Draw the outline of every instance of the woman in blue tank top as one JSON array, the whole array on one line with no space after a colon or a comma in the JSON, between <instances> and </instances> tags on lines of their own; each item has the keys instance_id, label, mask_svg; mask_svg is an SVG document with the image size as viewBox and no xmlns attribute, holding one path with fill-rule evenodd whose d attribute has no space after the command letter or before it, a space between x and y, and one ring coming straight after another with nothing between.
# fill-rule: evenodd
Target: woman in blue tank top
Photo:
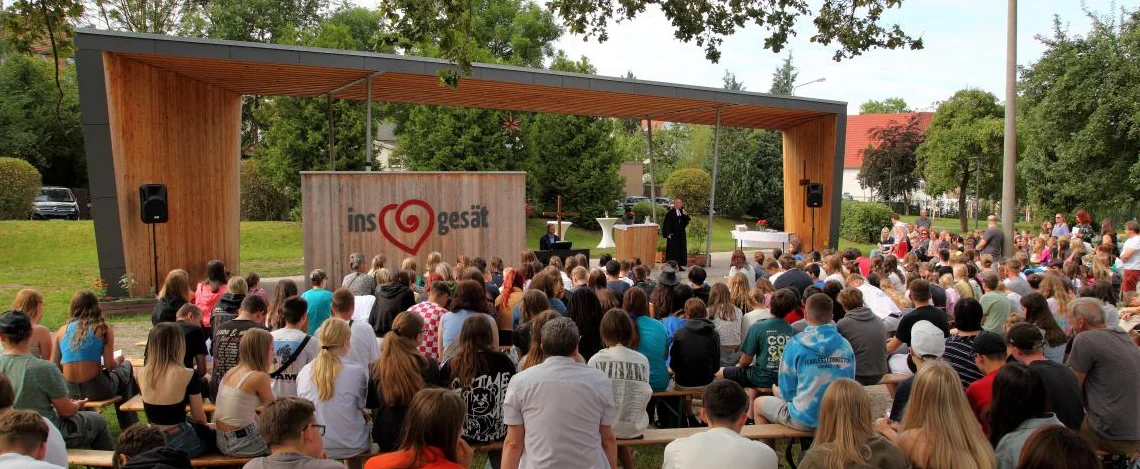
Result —
<instances>
[{"instance_id":1,"label":"woman in blue tank top","mask_svg":"<svg viewBox=\"0 0 1140 469\"><path fill-rule=\"evenodd\" d=\"M58 330L55 336L51 357L53 362L60 365L72 397L94 400L103 400L118 396L123 398L115 405L120 428L126 428L137 422L137 414L121 411L118 406L134 397L133 375L130 363L114 358L114 335L111 326L105 322L96 295L89 291L79 291L73 297L70 304L69 322Z\"/></svg>"}]
</instances>

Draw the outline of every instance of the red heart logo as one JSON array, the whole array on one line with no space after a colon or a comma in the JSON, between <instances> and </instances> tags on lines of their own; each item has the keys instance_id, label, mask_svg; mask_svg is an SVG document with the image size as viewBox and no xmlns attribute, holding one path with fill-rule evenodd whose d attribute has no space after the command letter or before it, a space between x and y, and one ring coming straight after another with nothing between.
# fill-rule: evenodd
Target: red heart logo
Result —
<instances>
[{"instance_id":1,"label":"red heart logo","mask_svg":"<svg viewBox=\"0 0 1140 469\"><path fill-rule=\"evenodd\" d=\"M381 231L386 239L402 250L412 255L416 255L431 233L434 227L434 211L425 201L417 199L410 199L398 205L394 203L384 206L379 213ZM395 209L393 218L397 229L401 232L411 234L418 237L413 246L409 246L395 237L388 229L389 219L386 213ZM419 215L409 214L405 217L404 211L411 206L419 207L427 212L427 221L425 229L420 232L421 224Z\"/></svg>"}]
</instances>

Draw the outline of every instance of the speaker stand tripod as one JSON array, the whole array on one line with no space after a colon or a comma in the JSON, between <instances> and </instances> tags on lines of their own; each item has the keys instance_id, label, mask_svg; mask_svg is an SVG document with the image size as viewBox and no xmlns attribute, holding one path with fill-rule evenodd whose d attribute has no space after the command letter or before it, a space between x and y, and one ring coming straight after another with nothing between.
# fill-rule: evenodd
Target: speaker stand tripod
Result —
<instances>
[{"instance_id":1,"label":"speaker stand tripod","mask_svg":"<svg viewBox=\"0 0 1140 469\"><path fill-rule=\"evenodd\" d=\"M816 223L817 213L818 207L812 207L812 224L811 247L811 251L816 251Z\"/></svg>"},{"instance_id":2,"label":"speaker stand tripod","mask_svg":"<svg viewBox=\"0 0 1140 469\"><path fill-rule=\"evenodd\" d=\"M159 286L158 269L158 260L156 238L156 225L150 223L153 260L153 268L154 292L156 296L160 290Z\"/></svg>"}]
</instances>

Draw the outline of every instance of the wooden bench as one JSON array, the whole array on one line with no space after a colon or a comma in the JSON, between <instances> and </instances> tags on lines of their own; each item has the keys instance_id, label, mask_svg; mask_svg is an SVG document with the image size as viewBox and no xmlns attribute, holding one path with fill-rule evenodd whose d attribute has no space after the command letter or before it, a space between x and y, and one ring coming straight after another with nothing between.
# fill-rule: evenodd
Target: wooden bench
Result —
<instances>
[{"instance_id":1,"label":"wooden bench","mask_svg":"<svg viewBox=\"0 0 1140 469\"><path fill-rule=\"evenodd\" d=\"M112 467L113 455L113 451L90 450L76 449L67 449L69 465L92 467ZM194 467L242 466L252 458L236 457L232 457L218 454L202 456L192 459L190 464Z\"/></svg>"},{"instance_id":2,"label":"wooden bench","mask_svg":"<svg viewBox=\"0 0 1140 469\"><path fill-rule=\"evenodd\" d=\"M116 404L122 401L122 396L115 396L111 398L102 400L88 400L83 406L85 410L91 410L101 413L104 407Z\"/></svg>"},{"instance_id":3,"label":"wooden bench","mask_svg":"<svg viewBox=\"0 0 1140 469\"><path fill-rule=\"evenodd\" d=\"M616 441L619 446L665 445L677 439L691 436L708 430L707 426L695 428L655 429L647 429L643 434L643 439L620 439ZM747 425L742 428L741 435L749 439L756 440L804 438L809 438L813 436L813 432L807 432L794 429L778 424L761 424L759 425ZM496 442L473 446L476 451L483 451L502 450L504 442Z\"/></svg>"},{"instance_id":4,"label":"wooden bench","mask_svg":"<svg viewBox=\"0 0 1140 469\"><path fill-rule=\"evenodd\" d=\"M913 375L907 375L899 373L889 373L882 377L878 384L885 385L896 385L900 383L908 378Z\"/></svg>"},{"instance_id":5,"label":"wooden bench","mask_svg":"<svg viewBox=\"0 0 1140 469\"><path fill-rule=\"evenodd\" d=\"M143 400L141 395L137 395L132 398L120 406L120 410L127 412L143 412L144 410ZM215 404L207 401L203 403L203 409L206 414L211 414L215 412ZM185 411L190 412L189 404Z\"/></svg>"}]
</instances>

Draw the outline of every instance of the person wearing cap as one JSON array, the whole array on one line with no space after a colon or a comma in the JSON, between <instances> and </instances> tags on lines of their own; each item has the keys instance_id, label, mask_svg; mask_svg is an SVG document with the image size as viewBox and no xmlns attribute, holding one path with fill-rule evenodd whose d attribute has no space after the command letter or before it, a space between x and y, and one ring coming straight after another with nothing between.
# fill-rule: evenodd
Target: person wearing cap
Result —
<instances>
[{"instance_id":1,"label":"person wearing cap","mask_svg":"<svg viewBox=\"0 0 1140 469\"><path fill-rule=\"evenodd\" d=\"M349 262L349 266L353 271L344 276L341 287L349 290L355 296L360 296L373 295L377 287L377 283L375 277L368 274L369 266L364 253L359 252L355 252L350 255Z\"/></svg>"},{"instance_id":2,"label":"person wearing cap","mask_svg":"<svg viewBox=\"0 0 1140 469\"><path fill-rule=\"evenodd\" d=\"M1006 337L1009 352L1015 360L1026 365L1034 372L1042 378L1049 393L1048 411L1053 412L1064 425L1078 431L1085 416L1082 400L1080 386L1073 371L1064 365L1051 361L1044 355L1045 335L1041 329L1030 323L1023 322L1012 325Z\"/></svg>"},{"instance_id":3,"label":"person wearing cap","mask_svg":"<svg viewBox=\"0 0 1140 469\"><path fill-rule=\"evenodd\" d=\"M47 418L52 425L59 429L68 448L78 449L113 450L113 441L108 430L106 421L96 412L82 411L86 399L74 400L70 398L66 382L58 366L30 355L30 339L33 325L27 315L18 311L9 311L0 316L0 342L3 346L3 353L0 357L0 372L11 380L16 396L12 407L21 410L31 410Z\"/></svg>"},{"instance_id":4,"label":"person wearing cap","mask_svg":"<svg viewBox=\"0 0 1140 469\"><path fill-rule=\"evenodd\" d=\"M994 215L987 216L987 223L988 227L982 235L981 240L976 247L980 254L991 254L995 259L1002 257L1002 253L1004 241L1004 233L998 223L998 218Z\"/></svg>"},{"instance_id":5,"label":"person wearing cap","mask_svg":"<svg viewBox=\"0 0 1140 469\"><path fill-rule=\"evenodd\" d=\"M949 318L946 313L931 305L932 297L929 281L919 279L911 282L908 296L916 308L903 315L899 322L895 336L887 340L886 350L888 354L895 354L903 343L911 347L911 331L914 324L924 320L933 324L943 331L944 338L950 335ZM891 371L901 373L914 373L918 367L912 367L909 362L894 358L891 362Z\"/></svg>"},{"instance_id":6,"label":"person wearing cap","mask_svg":"<svg viewBox=\"0 0 1140 469\"><path fill-rule=\"evenodd\" d=\"M907 350L917 369L921 369L924 365L932 361L941 360L945 352L945 344L942 330L929 321L920 320L911 327L911 344ZM913 385L915 377L911 376L900 383L895 392L891 409L888 418L893 422L901 422L903 418Z\"/></svg>"},{"instance_id":7,"label":"person wearing cap","mask_svg":"<svg viewBox=\"0 0 1140 469\"><path fill-rule=\"evenodd\" d=\"M1004 337L996 332L984 331L975 338L973 349L976 367L984 373L983 377L972 383L966 389L966 396L971 407L982 426L985 433L989 435L989 428L985 416L992 399L992 389L994 377L1007 360L1007 350Z\"/></svg>"},{"instance_id":8,"label":"person wearing cap","mask_svg":"<svg viewBox=\"0 0 1140 469\"><path fill-rule=\"evenodd\" d=\"M975 339L983 332L982 325L983 310L979 302L969 297L958 302L955 309L955 332L950 337L946 337L944 359L958 374L964 388L984 376L975 364L973 346Z\"/></svg>"},{"instance_id":9,"label":"person wearing cap","mask_svg":"<svg viewBox=\"0 0 1140 469\"><path fill-rule=\"evenodd\" d=\"M1104 312L1099 301L1091 298L1080 298L1069 303L1074 330L1078 333L1072 341L1072 347L1066 363L1074 372L1082 388L1087 410L1086 420L1081 430L1100 450L1115 454L1132 454L1140 450L1140 389L1137 385L1140 380L1140 351L1129 338L1127 333L1116 328L1106 328Z\"/></svg>"},{"instance_id":10,"label":"person wearing cap","mask_svg":"<svg viewBox=\"0 0 1140 469\"><path fill-rule=\"evenodd\" d=\"M851 345L838 332L833 320L833 302L826 294L818 293L808 298L806 305L806 316L809 326L789 341L781 358L778 386L773 388L773 396L765 396L758 398L754 405L754 418L757 424L776 423L802 430L814 430L818 424L820 404L829 384L837 378L855 379L855 356Z\"/></svg>"}]
</instances>

